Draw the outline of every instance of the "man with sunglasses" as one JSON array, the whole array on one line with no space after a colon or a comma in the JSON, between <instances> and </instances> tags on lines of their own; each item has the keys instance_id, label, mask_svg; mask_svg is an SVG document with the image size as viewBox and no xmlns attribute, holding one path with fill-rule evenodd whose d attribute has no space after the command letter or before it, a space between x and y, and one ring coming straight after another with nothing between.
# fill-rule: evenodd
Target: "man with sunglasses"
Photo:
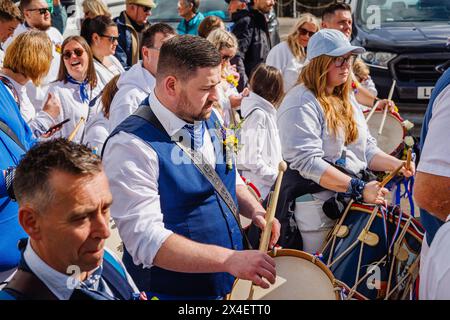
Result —
<instances>
[{"instance_id":1,"label":"man with sunglasses","mask_svg":"<svg viewBox=\"0 0 450 320\"><path fill-rule=\"evenodd\" d=\"M115 18L114 21L117 25L119 33L118 45L116 49L115 55L125 69L126 70L139 61L141 57L139 49L141 47L142 35L145 28L149 25L148 18L151 14L151 9L156 6L153 0L126 0L126 10L122 12L119 17Z\"/></svg>"},{"instance_id":2,"label":"man with sunglasses","mask_svg":"<svg viewBox=\"0 0 450 320\"><path fill-rule=\"evenodd\" d=\"M48 85L57 79L60 63L60 49L63 41L63 37L59 31L52 26L51 14L50 11L49 6L46 0L21 0L19 6L24 19L24 23L20 24L15 30L13 35L3 45L5 52L7 48L18 35L32 29L37 29L45 32L53 44L53 57L50 69L47 75L43 80L39 87L34 86L30 81L27 85L26 84L28 96L31 102L37 109L39 112L47 97Z\"/></svg>"}]
</instances>

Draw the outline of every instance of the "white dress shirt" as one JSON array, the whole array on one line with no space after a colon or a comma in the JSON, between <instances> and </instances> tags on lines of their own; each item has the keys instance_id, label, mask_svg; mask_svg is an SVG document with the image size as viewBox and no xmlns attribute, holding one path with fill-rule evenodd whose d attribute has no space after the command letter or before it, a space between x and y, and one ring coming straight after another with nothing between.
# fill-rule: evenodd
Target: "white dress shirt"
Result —
<instances>
[{"instance_id":1,"label":"white dress shirt","mask_svg":"<svg viewBox=\"0 0 450 320\"><path fill-rule=\"evenodd\" d=\"M103 158L104 167L109 180L111 191L115 198L111 208L111 214L118 228L121 237L127 250L133 258L133 262L137 265L142 264L147 268L152 267L154 258L164 242L173 232L164 227L158 188L159 170L159 163L157 154L152 147L136 136L123 132L121 132L111 138L105 147ZM160 103L156 96L152 93L149 100L152 111L159 120L169 136L175 136L187 123L179 118ZM199 150L214 168L216 162L216 158L213 145L208 130L205 130L203 146ZM236 180L238 184L244 184L238 174Z\"/></svg>"},{"instance_id":2,"label":"white dress shirt","mask_svg":"<svg viewBox=\"0 0 450 320\"><path fill-rule=\"evenodd\" d=\"M124 68L119 61L114 55L111 55L104 58L109 60L111 64L107 67L96 59L94 59L94 65L97 77L97 84L93 91L93 97L95 98L104 88L107 83L115 76L125 72Z\"/></svg>"}]
</instances>

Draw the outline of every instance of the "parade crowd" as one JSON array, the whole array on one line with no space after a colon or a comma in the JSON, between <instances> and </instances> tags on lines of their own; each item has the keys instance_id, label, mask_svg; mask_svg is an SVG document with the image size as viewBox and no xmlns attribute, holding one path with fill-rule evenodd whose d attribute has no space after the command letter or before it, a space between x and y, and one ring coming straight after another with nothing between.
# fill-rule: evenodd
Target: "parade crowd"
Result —
<instances>
[{"instance_id":1,"label":"parade crowd","mask_svg":"<svg viewBox=\"0 0 450 320\"><path fill-rule=\"evenodd\" d=\"M63 38L67 15L59 0L21 0L17 5L11 0L0 1L0 299L101 300L144 300L225 299L232 290L236 278L252 281L256 286L267 288L276 282L277 272L275 257L257 249L260 233L271 226L270 249L280 245L319 256L327 238L347 206L357 203L387 208L388 190L372 172L397 172L406 180L415 178L414 197L425 233L420 252L420 283L416 298L425 299L450 299L450 256L446 251L450 243L449 219L450 209L450 149L446 144L450 131L450 70L444 73L435 86L423 121L418 165L382 151L366 122L366 114L374 108L386 113L399 112L392 100L379 98L368 67L359 57L366 49L351 44L352 30L351 6L340 3L327 7L320 18L308 13L301 14L286 39L275 45L266 18L275 5L275 0L226 0L231 24L226 23L217 15L199 12L200 0L178 0L178 13L182 18L176 29L165 23L149 24L148 19L156 5L153 0L126 0L125 10L113 18L102 0L85 0L82 5L84 15L79 34ZM290 217L280 216L267 225L264 199L273 194L282 160L289 165L280 195L286 195L289 186L297 190L290 201L282 200ZM121 259L115 249L104 246L114 224L123 243ZM243 230L241 219L251 220L250 229ZM292 237L294 227L299 237Z\"/></svg>"}]
</instances>

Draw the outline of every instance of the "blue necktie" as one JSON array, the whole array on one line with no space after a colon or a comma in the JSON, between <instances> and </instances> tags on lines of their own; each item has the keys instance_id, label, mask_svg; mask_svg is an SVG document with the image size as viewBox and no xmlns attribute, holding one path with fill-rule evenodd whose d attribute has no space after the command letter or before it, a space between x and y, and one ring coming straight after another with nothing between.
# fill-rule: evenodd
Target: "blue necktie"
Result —
<instances>
[{"instance_id":1,"label":"blue necktie","mask_svg":"<svg viewBox=\"0 0 450 320\"><path fill-rule=\"evenodd\" d=\"M101 266L95 270L87 279L80 283L79 288L75 288L70 300L117 300L106 292L106 288L101 280L100 282L103 269L103 267Z\"/></svg>"},{"instance_id":2,"label":"blue necktie","mask_svg":"<svg viewBox=\"0 0 450 320\"><path fill-rule=\"evenodd\" d=\"M201 122L196 122L193 124L186 124L184 127L189 133L191 137L191 146L193 145L194 146L194 150L199 150L203 145L203 138L205 130L205 126L203 121L199 121Z\"/></svg>"}]
</instances>

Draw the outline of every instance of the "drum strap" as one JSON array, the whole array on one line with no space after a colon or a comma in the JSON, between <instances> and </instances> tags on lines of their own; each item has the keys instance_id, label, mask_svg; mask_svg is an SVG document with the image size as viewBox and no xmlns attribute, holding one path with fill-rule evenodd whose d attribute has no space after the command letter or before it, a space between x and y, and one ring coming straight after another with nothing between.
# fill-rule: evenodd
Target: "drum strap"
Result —
<instances>
[{"instance_id":1,"label":"drum strap","mask_svg":"<svg viewBox=\"0 0 450 320\"><path fill-rule=\"evenodd\" d=\"M202 153L185 146L181 143L176 141L175 142L192 161L205 178L211 183L215 190L229 208L237 222L244 240L244 244L247 249L251 249L252 247L246 235L243 230L240 220L238 209L231 195L221 179L213 167L207 162ZM153 124L157 128L165 131L162 125L149 106L141 107L133 114Z\"/></svg>"}]
</instances>

